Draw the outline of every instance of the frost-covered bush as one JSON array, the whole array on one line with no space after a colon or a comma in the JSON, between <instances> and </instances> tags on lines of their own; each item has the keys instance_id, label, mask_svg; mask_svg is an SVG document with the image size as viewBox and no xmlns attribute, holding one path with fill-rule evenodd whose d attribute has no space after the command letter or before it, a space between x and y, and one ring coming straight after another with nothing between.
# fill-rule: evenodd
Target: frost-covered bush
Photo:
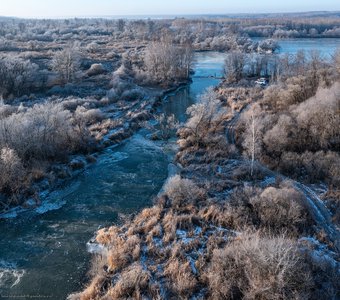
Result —
<instances>
[{"instance_id":1,"label":"frost-covered bush","mask_svg":"<svg viewBox=\"0 0 340 300\"><path fill-rule=\"evenodd\" d=\"M72 82L75 78L75 73L79 70L80 66L80 53L78 49L73 47L69 47L55 53L51 62L51 66L54 72L55 71L59 75L61 80L65 83Z\"/></svg>"},{"instance_id":2,"label":"frost-covered bush","mask_svg":"<svg viewBox=\"0 0 340 300\"><path fill-rule=\"evenodd\" d=\"M84 141L83 133L83 128L80 128L74 124L75 121L71 112L64 109L62 104L58 103L46 103L36 105L24 112L13 114L6 118L0 120L0 147L7 146L15 150L19 157L24 161L29 161L33 159L40 160L53 159L65 156L66 154L83 146Z\"/></svg>"},{"instance_id":3,"label":"frost-covered bush","mask_svg":"<svg viewBox=\"0 0 340 300\"><path fill-rule=\"evenodd\" d=\"M89 76L93 76L98 75L105 73L105 70L102 64L92 64L90 68L87 72L88 77Z\"/></svg>"},{"instance_id":4,"label":"frost-covered bush","mask_svg":"<svg viewBox=\"0 0 340 300\"><path fill-rule=\"evenodd\" d=\"M80 119L86 124L92 124L96 122L101 121L103 118L103 114L101 110L99 109L86 109L86 108L82 106L78 106L75 112L75 118L79 118Z\"/></svg>"},{"instance_id":5,"label":"frost-covered bush","mask_svg":"<svg viewBox=\"0 0 340 300\"><path fill-rule=\"evenodd\" d=\"M0 150L0 192L12 194L18 192L21 187L23 186L25 178L24 179L25 172L24 167L22 161L17 154L15 150L5 147Z\"/></svg>"},{"instance_id":6,"label":"frost-covered bush","mask_svg":"<svg viewBox=\"0 0 340 300\"><path fill-rule=\"evenodd\" d=\"M143 90L137 87L134 88L129 90L124 91L121 95L121 100L132 101L134 101L139 100L144 98L145 94Z\"/></svg>"},{"instance_id":7,"label":"frost-covered bush","mask_svg":"<svg viewBox=\"0 0 340 300\"><path fill-rule=\"evenodd\" d=\"M115 102L120 100L127 101L134 101L143 99L145 96L145 92L139 87L123 79L119 76L115 74L114 74L112 82L112 88L107 92L107 96L110 101Z\"/></svg>"},{"instance_id":8,"label":"frost-covered bush","mask_svg":"<svg viewBox=\"0 0 340 300\"><path fill-rule=\"evenodd\" d=\"M288 229L291 232L303 232L310 225L308 221L308 216L306 208L303 204L303 195L293 188L291 187L284 187L280 188L268 187L259 195L252 198L250 202L253 207L262 226L268 229L269 231L278 233Z\"/></svg>"},{"instance_id":9,"label":"frost-covered bush","mask_svg":"<svg viewBox=\"0 0 340 300\"><path fill-rule=\"evenodd\" d=\"M208 132L214 132L219 126L223 120L226 113L226 111L222 106L222 104L218 97L217 93L212 89L210 88L200 97L198 102L187 109L187 112L190 117L187 122L183 130L187 132L190 138L194 143L199 143L208 137Z\"/></svg>"},{"instance_id":10,"label":"frost-covered bush","mask_svg":"<svg viewBox=\"0 0 340 300\"><path fill-rule=\"evenodd\" d=\"M20 58L14 57L7 57L3 58L0 58L0 97L1 95L5 98L11 95L15 96L19 96L28 91L30 87L34 85L34 75L36 71L37 73L38 66L32 63L28 60L24 60Z\"/></svg>"}]
</instances>

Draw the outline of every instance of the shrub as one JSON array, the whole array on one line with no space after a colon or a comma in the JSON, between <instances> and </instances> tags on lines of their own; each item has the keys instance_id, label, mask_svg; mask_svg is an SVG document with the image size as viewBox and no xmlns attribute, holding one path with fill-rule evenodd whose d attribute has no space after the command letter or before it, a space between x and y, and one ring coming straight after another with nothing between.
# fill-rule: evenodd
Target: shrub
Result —
<instances>
[{"instance_id":1,"label":"shrub","mask_svg":"<svg viewBox=\"0 0 340 300\"><path fill-rule=\"evenodd\" d=\"M209 132L213 133L219 128L225 117L226 111L222 106L221 102L218 98L218 96L214 90L210 87L200 98L198 103L193 105L187 109L187 113L191 116L185 125L186 130L195 143L202 143L207 136Z\"/></svg>"},{"instance_id":2,"label":"shrub","mask_svg":"<svg viewBox=\"0 0 340 300\"><path fill-rule=\"evenodd\" d=\"M82 106L78 106L75 112L75 116L73 116L77 119L81 119L81 121L88 125L88 124L92 124L100 121L103 120L104 117L102 111L99 109L86 109L86 108Z\"/></svg>"},{"instance_id":3,"label":"shrub","mask_svg":"<svg viewBox=\"0 0 340 300\"><path fill-rule=\"evenodd\" d=\"M121 100L130 101L135 101L143 99L143 98L145 95L145 94L142 89L135 87L135 88L127 90L124 91L121 95Z\"/></svg>"},{"instance_id":4,"label":"shrub","mask_svg":"<svg viewBox=\"0 0 340 300\"><path fill-rule=\"evenodd\" d=\"M134 101L143 99L145 96L145 92L139 87L115 75L114 76L112 82L112 89L110 89L107 93L108 100L114 102L121 100L128 101Z\"/></svg>"},{"instance_id":5,"label":"shrub","mask_svg":"<svg viewBox=\"0 0 340 300\"><path fill-rule=\"evenodd\" d=\"M175 295L178 295L186 299L191 296L192 296L193 292L197 285L197 281L193 273L189 262L182 263L176 258L169 261L167 265L164 270L164 275L168 278L168 282L169 288L173 291Z\"/></svg>"},{"instance_id":6,"label":"shrub","mask_svg":"<svg viewBox=\"0 0 340 300\"><path fill-rule=\"evenodd\" d=\"M306 209L303 204L303 195L291 187L284 187L280 188L268 187L258 196L253 197L249 202L253 205L259 219L261 225L267 228L272 232L278 233L286 230L292 233L297 232L302 232L308 228L308 216L306 212Z\"/></svg>"},{"instance_id":7,"label":"shrub","mask_svg":"<svg viewBox=\"0 0 340 300\"><path fill-rule=\"evenodd\" d=\"M75 73L79 70L80 66L80 53L76 48L70 47L55 53L52 60L51 65L52 69L59 75L63 83L67 83L73 81L75 77Z\"/></svg>"},{"instance_id":8,"label":"shrub","mask_svg":"<svg viewBox=\"0 0 340 300\"><path fill-rule=\"evenodd\" d=\"M303 299L308 298L310 285L311 285L310 274L302 258L299 253L295 242L284 237L262 237L257 233L248 233L240 236L227 244L225 248L214 251L208 277L211 299L266 299L270 300L281 299Z\"/></svg>"},{"instance_id":9,"label":"shrub","mask_svg":"<svg viewBox=\"0 0 340 300\"><path fill-rule=\"evenodd\" d=\"M46 103L44 104L38 104L29 109L25 112L13 114L7 118L0 120L0 146L4 147L6 145L15 150L19 157L24 161L29 162L34 159L41 160L62 158L67 154L75 150L81 150L87 144L89 136L83 136L83 128L78 128L73 124L74 120L72 114L68 111L64 109L61 103Z\"/></svg>"},{"instance_id":10,"label":"shrub","mask_svg":"<svg viewBox=\"0 0 340 300\"><path fill-rule=\"evenodd\" d=\"M156 127L158 130L154 135L154 137L165 140L170 138L171 137L175 135L176 130L179 126L179 124L174 115L167 115L163 113L162 114L155 116L157 123ZM153 128L150 125L151 129Z\"/></svg>"},{"instance_id":11,"label":"shrub","mask_svg":"<svg viewBox=\"0 0 340 300\"><path fill-rule=\"evenodd\" d=\"M249 126L245 126L253 119L248 110L243 113L243 123L238 128L242 133L242 147L247 150L249 146L249 139L252 150L256 150L256 140L260 144L258 156L260 161L287 174L297 177L302 177L306 180L312 181L325 180L334 185L338 183L336 167L339 163L339 157L337 150L340 146L340 134L339 127L340 119L338 114L340 85L336 82L332 87L319 89L313 97L307 98L315 92L309 90L300 92L292 98L287 96L290 100L282 106L278 105L268 104L268 94L276 100L280 97L287 97L280 92L285 89L284 94L288 91L283 87L274 87L266 89L262 107L257 116L253 132L249 130ZM258 140L255 134L251 135L250 133L258 133ZM296 88L301 89L298 83Z\"/></svg>"},{"instance_id":12,"label":"shrub","mask_svg":"<svg viewBox=\"0 0 340 300\"><path fill-rule=\"evenodd\" d=\"M17 111L17 107L10 105L0 104L0 120L9 116Z\"/></svg>"},{"instance_id":13,"label":"shrub","mask_svg":"<svg viewBox=\"0 0 340 300\"><path fill-rule=\"evenodd\" d=\"M23 164L21 160L18 156L15 150L6 147L1 149L0 154L0 191L11 194L17 193L23 186L25 178L25 172Z\"/></svg>"},{"instance_id":14,"label":"shrub","mask_svg":"<svg viewBox=\"0 0 340 300\"><path fill-rule=\"evenodd\" d=\"M197 186L192 180L188 179L183 179L178 175L174 175L176 176L171 177L164 187L164 191L171 200L173 206L178 207L186 206L186 205L195 203L205 197L205 191Z\"/></svg>"},{"instance_id":15,"label":"shrub","mask_svg":"<svg viewBox=\"0 0 340 300\"><path fill-rule=\"evenodd\" d=\"M89 76L93 76L102 74L106 72L102 64L92 64L90 68L87 72L88 77Z\"/></svg>"},{"instance_id":16,"label":"shrub","mask_svg":"<svg viewBox=\"0 0 340 300\"><path fill-rule=\"evenodd\" d=\"M7 57L5 58L0 58L0 99L2 95L5 99L6 98L11 95L17 96L21 95L27 91L33 86L34 82L33 77L39 66L33 64L28 60L24 60L20 58L12 57Z\"/></svg>"}]
</instances>

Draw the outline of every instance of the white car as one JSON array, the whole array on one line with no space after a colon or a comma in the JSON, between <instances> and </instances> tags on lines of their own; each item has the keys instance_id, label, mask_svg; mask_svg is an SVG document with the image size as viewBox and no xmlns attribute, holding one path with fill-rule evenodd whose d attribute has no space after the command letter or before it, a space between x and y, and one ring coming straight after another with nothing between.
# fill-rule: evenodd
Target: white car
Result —
<instances>
[{"instance_id":1,"label":"white car","mask_svg":"<svg viewBox=\"0 0 340 300\"><path fill-rule=\"evenodd\" d=\"M263 86L267 85L268 84L268 80L265 78L259 78L259 79L255 81L255 83L260 85Z\"/></svg>"}]
</instances>

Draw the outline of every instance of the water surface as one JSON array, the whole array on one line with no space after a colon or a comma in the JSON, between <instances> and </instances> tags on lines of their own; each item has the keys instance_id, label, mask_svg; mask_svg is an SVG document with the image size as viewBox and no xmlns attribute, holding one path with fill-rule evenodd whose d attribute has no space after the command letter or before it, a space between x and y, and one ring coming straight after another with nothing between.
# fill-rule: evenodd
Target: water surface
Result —
<instances>
[{"instance_id":1,"label":"water surface","mask_svg":"<svg viewBox=\"0 0 340 300\"><path fill-rule=\"evenodd\" d=\"M321 55L328 59L332 56L337 49L340 49L340 38L297 38L295 39L282 39L278 40L280 47L279 53L296 54L299 50L303 50L307 53L315 50L319 51ZM263 38L253 38L253 40L258 41L263 40Z\"/></svg>"}]
</instances>

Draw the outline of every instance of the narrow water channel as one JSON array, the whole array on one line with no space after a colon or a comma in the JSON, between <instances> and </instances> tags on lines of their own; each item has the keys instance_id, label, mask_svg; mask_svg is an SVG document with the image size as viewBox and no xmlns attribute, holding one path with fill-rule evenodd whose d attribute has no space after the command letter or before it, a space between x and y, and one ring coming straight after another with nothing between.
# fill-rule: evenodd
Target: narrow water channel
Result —
<instances>
[{"instance_id":1,"label":"narrow water channel","mask_svg":"<svg viewBox=\"0 0 340 300\"><path fill-rule=\"evenodd\" d=\"M36 210L23 213L16 217L0 220L0 299L65 299L68 294L82 288L90 259L90 255L87 251L86 244L98 228L110 225L118 221L120 214L137 212L152 203L152 198L157 194L167 177L169 156L159 144L146 139L143 129L127 141L117 147L108 148L99 156L98 161L61 190L55 192L50 195L43 206ZM209 76L221 76L225 54L209 52L195 54L195 60L193 82L187 87L181 89L174 94L168 97L160 109L167 114L174 114L179 121L184 121L186 117L186 109L196 101L198 95L204 92L207 87L217 85L219 81Z\"/></svg>"}]
</instances>

